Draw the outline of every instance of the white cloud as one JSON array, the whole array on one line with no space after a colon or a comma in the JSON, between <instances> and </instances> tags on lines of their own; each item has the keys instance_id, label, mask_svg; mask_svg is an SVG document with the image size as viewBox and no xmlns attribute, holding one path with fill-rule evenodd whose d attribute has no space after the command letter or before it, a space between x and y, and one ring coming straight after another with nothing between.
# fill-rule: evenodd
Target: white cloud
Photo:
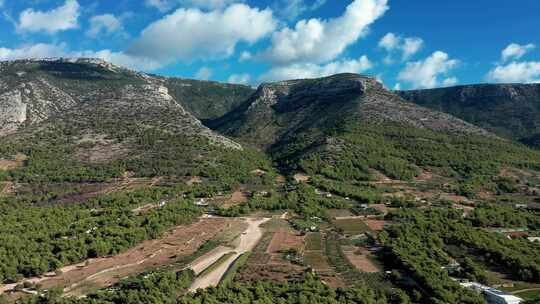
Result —
<instances>
[{"instance_id":1,"label":"white cloud","mask_svg":"<svg viewBox=\"0 0 540 304\"><path fill-rule=\"evenodd\" d=\"M161 12L167 12L176 7L177 6L184 6L200 8L207 9L216 9L225 7L231 4L245 1L241 0L145 0L146 5L157 9Z\"/></svg>"},{"instance_id":2,"label":"white cloud","mask_svg":"<svg viewBox=\"0 0 540 304\"><path fill-rule=\"evenodd\" d=\"M239 84L247 84L251 81L251 77L249 74L244 73L244 74L231 74L227 81L228 83Z\"/></svg>"},{"instance_id":3,"label":"white cloud","mask_svg":"<svg viewBox=\"0 0 540 304\"><path fill-rule=\"evenodd\" d=\"M519 59L525 55L527 53L532 50L536 47L534 44L520 45L515 43L512 43L506 47L501 53L501 58L502 62L505 62L511 59Z\"/></svg>"},{"instance_id":4,"label":"white cloud","mask_svg":"<svg viewBox=\"0 0 540 304\"><path fill-rule=\"evenodd\" d=\"M298 63L286 66L275 67L265 74L261 76L261 80L268 81L276 81L292 79L314 78L328 76L339 73L361 73L372 68L372 64L366 55L365 55L356 60L343 60L331 62L324 65L319 65L312 63Z\"/></svg>"},{"instance_id":5,"label":"white cloud","mask_svg":"<svg viewBox=\"0 0 540 304\"><path fill-rule=\"evenodd\" d=\"M0 0L0 7L1 9L4 5L4 0Z\"/></svg>"},{"instance_id":6,"label":"white cloud","mask_svg":"<svg viewBox=\"0 0 540 304\"><path fill-rule=\"evenodd\" d=\"M64 5L53 9L49 11L34 11L32 8L24 10L19 17L19 21L17 25L18 30L32 32L46 32L50 34L53 34L57 32L77 28L78 26L78 18L80 14L80 6L76 0L66 0Z\"/></svg>"},{"instance_id":7,"label":"white cloud","mask_svg":"<svg viewBox=\"0 0 540 304\"><path fill-rule=\"evenodd\" d=\"M70 51L66 44L48 44L38 43L40 44L26 45L16 48L0 48L0 60L7 60L26 59L31 58L35 59L57 57L82 57L99 58L121 66L138 70L153 70L162 67L160 63L148 58L140 57L135 57L119 52L115 52L110 50L90 51L92 50L78 51Z\"/></svg>"},{"instance_id":8,"label":"white cloud","mask_svg":"<svg viewBox=\"0 0 540 304\"><path fill-rule=\"evenodd\" d=\"M245 2L242 0L179 0L182 5L195 7L207 9L216 9L225 7L234 3Z\"/></svg>"},{"instance_id":9,"label":"white cloud","mask_svg":"<svg viewBox=\"0 0 540 304\"><path fill-rule=\"evenodd\" d=\"M401 84L400 83L396 83L394 86L393 90L399 91L400 89L401 91Z\"/></svg>"},{"instance_id":10,"label":"white cloud","mask_svg":"<svg viewBox=\"0 0 540 304\"><path fill-rule=\"evenodd\" d=\"M497 66L488 73L487 78L488 80L493 81L500 83L508 83L531 82L540 82L540 62L530 61L532 62L512 62L506 65L501 65Z\"/></svg>"},{"instance_id":11,"label":"white cloud","mask_svg":"<svg viewBox=\"0 0 540 304\"><path fill-rule=\"evenodd\" d=\"M272 32L276 26L276 22L273 17L272 11L268 9L262 10L242 4L234 4L223 10L217 10L206 12L196 9L179 9L172 13L153 23L143 30L140 37L129 50L129 54L152 58L168 64L179 60L187 62L197 59L221 58L233 55L236 44L240 42L254 43Z\"/></svg>"},{"instance_id":12,"label":"white cloud","mask_svg":"<svg viewBox=\"0 0 540 304\"><path fill-rule=\"evenodd\" d=\"M459 64L458 60L452 59L449 58L448 54L441 51L437 51L423 60L407 63L405 68L398 74L398 80L408 82L412 84L414 88L432 88L440 85L441 84L439 80L440 76L446 75ZM447 79L453 79L451 77Z\"/></svg>"},{"instance_id":13,"label":"white cloud","mask_svg":"<svg viewBox=\"0 0 540 304\"><path fill-rule=\"evenodd\" d=\"M346 48L368 32L368 27L385 13L388 8L387 4L387 0L354 0L347 8L343 15L334 19L324 20L319 19L299 20L293 29L286 27L273 34L270 48L264 52L263 57L270 60L276 64L285 65L293 63L322 63L333 60L343 53Z\"/></svg>"},{"instance_id":14,"label":"white cloud","mask_svg":"<svg viewBox=\"0 0 540 304\"><path fill-rule=\"evenodd\" d=\"M317 0L310 4L306 3L306 0L280 0L275 6L275 11L285 18L289 20L294 20L298 17L307 12L313 11L318 9L325 4L328 0Z\"/></svg>"},{"instance_id":15,"label":"white cloud","mask_svg":"<svg viewBox=\"0 0 540 304\"><path fill-rule=\"evenodd\" d=\"M251 60L253 56L250 52L246 51L243 51L240 56L239 59L240 62Z\"/></svg>"},{"instance_id":16,"label":"white cloud","mask_svg":"<svg viewBox=\"0 0 540 304\"><path fill-rule=\"evenodd\" d=\"M446 87L451 86L453 86L457 84L458 83L458 79L455 77L451 77L444 79L443 83L441 84Z\"/></svg>"},{"instance_id":17,"label":"white cloud","mask_svg":"<svg viewBox=\"0 0 540 304\"><path fill-rule=\"evenodd\" d=\"M17 59L40 58L59 57L63 57L67 54L66 49L66 44L60 44L59 45L53 44L48 44L38 43L40 44L29 45L25 45L19 48L12 49L10 48L0 48L0 60L13 60Z\"/></svg>"},{"instance_id":18,"label":"white cloud","mask_svg":"<svg viewBox=\"0 0 540 304\"><path fill-rule=\"evenodd\" d=\"M99 35L109 35L116 32L123 31L123 27L122 24L118 18L111 14L100 15L94 16L90 18L90 29L86 32L89 37L95 38Z\"/></svg>"},{"instance_id":19,"label":"white cloud","mask_svg":"<svg viewBox=\"0 0 540 304\"><path fill-rule=\"evenodd\" d=\"M177 0L145 0L145 4L148 6L153 7L160 11L161 12L166 12L170 10L177 4Z\"/></svg>"},{"instance_id":20,"label":"white cloud","mask_svg":"<svg viewBox=\"0 0 540 304\"><path fill-rule=\"evenodd\" d=\"M208 80L213 74L213 70L207 67L202 67L196 72L195 77L197 79L204 80Z\"/></svg>"},{"instance_id":21,"label":"white cloud","mask_svg":"<svg viewBox=\"0 0 540 304\"><path fill-rule=\"evenodd\" d=\"M399 47L400 42L400 38L393 33L388 33L378 42L379 47L383 48L388 51L392 51Z\"/></svg>"},{"instance_id":22,"label":"white cloud","mask_svg":"<svg viewBox=\"0 0 540 304\"><path fill-rule=\"evenodd\" d=\"M378 46L386 50L390 54L384 59L384 63L389 64L393 63L392 54L397 51L401 53L401 57L402 61L406 61L418 52L423 46L424 42L421 38L415 37L404 37L397 35L393 33L387 33L379 42Z\"/></svg>"}]
</instances>

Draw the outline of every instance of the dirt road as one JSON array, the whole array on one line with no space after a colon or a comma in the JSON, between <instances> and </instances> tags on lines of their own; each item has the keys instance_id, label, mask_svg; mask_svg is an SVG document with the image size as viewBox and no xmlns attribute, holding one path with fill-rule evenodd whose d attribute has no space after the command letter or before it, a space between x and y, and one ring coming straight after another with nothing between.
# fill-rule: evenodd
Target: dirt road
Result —
<instances>
[{"instance_id":1,"label":"dirt road","mask_svg":"<svg viewBox=\"0 0 540 304\"><path fill-rule=\"evenodd\" d=\"M194 262L190 267L198 274L211 265L218 259L225 254L234 252L235 254L230 256L227 260L211 272L201 277L197 277L190 289L193 292L200 288L205 288L218 285L221 279L231 264L242 254L253 249L262 237L263 233L260 227L260 225L268 221L268 218L260 219L247 218L245 219L248 224L248 226L235 242L232 247L221 247L229 249L225 250L221 249L213 251Z\"/></svg>"}]
</instances>

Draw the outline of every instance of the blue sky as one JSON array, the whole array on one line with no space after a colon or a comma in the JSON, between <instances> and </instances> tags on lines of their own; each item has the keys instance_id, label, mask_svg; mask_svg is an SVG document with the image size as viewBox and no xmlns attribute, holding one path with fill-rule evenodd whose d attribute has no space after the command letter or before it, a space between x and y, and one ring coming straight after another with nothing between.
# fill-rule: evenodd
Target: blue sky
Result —
<instances>
[{"instance_id":1,"label":"blue sky","mask_svg":"<svg viewBox=\"0 0 540 304\"><path fill-rule=\"evenodd\" d=\"M318 77L340 72L354 72L378 77L389 88L425 88L483 82L540 82L540 0L462 0L444 1L420 0L161 0L0 0L0 60L43 57L99 57L130 68L163 75L251 84L285 79Z\"/></svg>"}]
</instances>

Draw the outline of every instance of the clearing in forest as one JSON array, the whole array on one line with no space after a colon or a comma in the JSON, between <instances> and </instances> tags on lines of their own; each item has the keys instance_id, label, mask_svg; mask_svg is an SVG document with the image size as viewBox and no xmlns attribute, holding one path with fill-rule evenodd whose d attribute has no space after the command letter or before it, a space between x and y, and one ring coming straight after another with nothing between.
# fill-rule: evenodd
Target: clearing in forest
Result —
<instances>
[{"instance_id":1,"label":"clearing in forest","mask_svg":"<svg viewBox=\"0 0 540 304\"><path fill-rule=\"evenodd\" d=\"M204 218L193 224L178 226L172 229L159 239L146 241L116 256L92 259L82 263L65 267L59 270L59 275L47 274L47 276L27 280L39 284L45 289L56 287L64 288L65 294L80 296L99 288L107 287L117 283L120 279L162 266L170 265L192 255L206 242L215 238L219 235L237 225L242 225L241 221L235 219L217 218ZM10 286L4 286L8 291Z\"/></svg>"},{"instance_id":2,"label":"clearing in forest","mask_svg":"<svg viewBox=\"0 0 540 304\"><path fill-rule=\"evenodd\" d=\"M373 261L372 261L370 256L371 254L367 249L363 248L359 248L352 246L343 246L342 248L343 252L350 263L355 266L355 268L362 272L371 273L376 273L381 271Z\"/></svg>"}]
</instances>

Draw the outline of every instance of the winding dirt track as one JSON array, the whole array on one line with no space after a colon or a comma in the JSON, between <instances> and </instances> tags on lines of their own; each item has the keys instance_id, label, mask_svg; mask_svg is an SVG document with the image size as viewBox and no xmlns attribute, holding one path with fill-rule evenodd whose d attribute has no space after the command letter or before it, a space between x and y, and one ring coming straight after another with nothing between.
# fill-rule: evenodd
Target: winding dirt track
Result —
<instances>
[{"instance_id":1,"label":"winding dirt track","mask_svg":"<svg viewBox=\"0 0 540 304\"><path fill-rule=\"evenodd\" d=\"M211 272L201 277L196 278L189 291L194 292L198 289L203 289L212 286L217 286L225 273L232 263L242 254L253 249L262 237L263 233L260 227L260 225L268 221L268 218L260 219L247 218L248 228L237 238L234 248L220 247L197 260L190 266L196 274L200 274L205 269L216 261L225 254L234 252L235 254L230 256L228 259Z\"/></svg>"}]
</instances>

